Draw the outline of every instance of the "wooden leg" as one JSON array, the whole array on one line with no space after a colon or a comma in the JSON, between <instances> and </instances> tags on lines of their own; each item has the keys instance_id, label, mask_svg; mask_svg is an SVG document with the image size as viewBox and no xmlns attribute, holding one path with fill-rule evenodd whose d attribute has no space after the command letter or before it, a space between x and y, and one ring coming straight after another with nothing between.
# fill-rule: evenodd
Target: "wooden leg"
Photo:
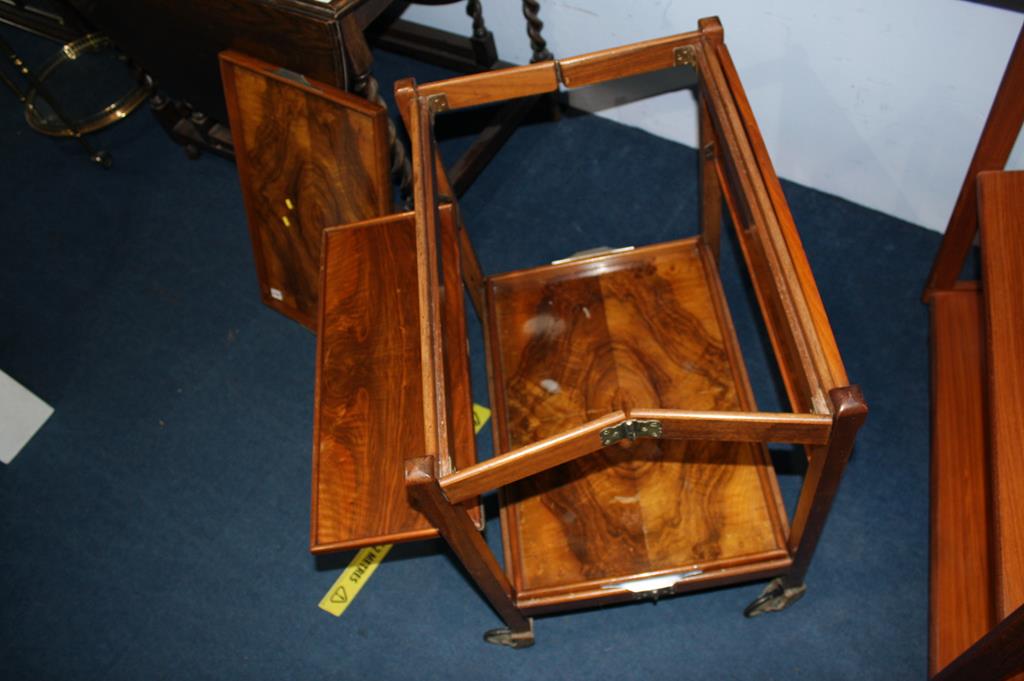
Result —
<instances>
[{"instance_id":1,"label":"wooden leg","mask_svg":"<svg viewBox=\"0 0 1024 681\"><path fill-rule=\"evenodd\" d=\"M700 138L699 159L701 192L700 203L700 214L702 241L707 246L717 262L719 258L723 195L715 167L715 156L718 150L715 141L715 136L709 112L703 95L698 96Z\"/></svg>"},{"instance_id":2,"label":"wooden leg","mask_svg":"<svg viewBox=\"0 0 1024 681\"><path fill-rule=\"evenodd\" d=\"M834 411L834 422L832 438L826 448L818 448L812 457L793 522L790 537L790 551L795 559L786 581L790 586L802 583L825 523L840 482L842 474L853 447L856 434L866 418L868 409L858 386L850 386L831 390L829 395Z\"/></svg>"},{"instance_id":3,"label":"wooden leg","mask_svg":"<svg viewBox=\"0 0 1024 681\"><path fill-rule=\"evenodd\" d=\"M789 548L794 563L786 574L772 581L760 596L744 612L749 617L786 608L801 597L806 589L804 579L838 488L846 464L852 451L856 434L866 418L867 407L857 386L832 389L829 394L834 409L832 437L828 445L813 448L810 462L790 531Z\"/></svg>"},{"instance_id":4,"label":"wooden leg","mask_svg":"<svg viewBox=\"0 0 1024 681\"><path fill-rule=\"evenodd\" d=\"M453 506L446 498L438 483L434 473L435 460L432 456L407 459L405 476L408 492L413 503L438 529L496 612L509 628L490 632L485 638L490 642L499 643L513 647L525 647L533 644L532 620L524 616L514 603L511 585L480 533L476 528L464 508Z\"/></svg>"}]
</instances>

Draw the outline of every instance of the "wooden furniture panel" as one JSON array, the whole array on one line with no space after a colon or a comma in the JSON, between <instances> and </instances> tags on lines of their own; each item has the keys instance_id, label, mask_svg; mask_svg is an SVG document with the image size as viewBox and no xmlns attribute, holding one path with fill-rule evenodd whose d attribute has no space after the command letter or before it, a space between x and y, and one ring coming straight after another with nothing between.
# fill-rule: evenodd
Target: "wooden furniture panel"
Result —
<instances>
[{"instance_id":1,"label":"wooden furniture panel","mask_svg":"<svg viewBox=\"0 0 1024 681\"><path fill-rule=\"evenodd\" d=\"M320 284L325 294L319 313L314 431L311 548L316 553L437 536L437 530L408 502L404 480L404 463L408 453L422 451L424 438L420 359L419 309L414 294L417 284L414 213L408 212L325 231ZM457 448L457 460L443 464L448 468L469 466L476 459L473 446ZM440 211L442 221L449 225L454 219L450 205ZM472 509L472 518L479 523L479 508Z\"/></svg>"},{"instance_id":2,"label":"wooden furniture panel","mask_svg":"<svg viewBox=\"0 0 1024 681\"><path fill-rule=\"evenodd\" d=\"M419 89L419 95L424 96L440 95L444 97L444 104L439 105L439 110L454 110L503 101L513 98L549 93L558 90L558 81L555 63L551 60L514 69L513 75L501 70L467 75L434 84L426 84Z\"/></svg>"},{"instance_id":3,"label":"wooden furniture panel","mask_svg":"<svg viewBox=\"0 0 1024 681\"><path fill-rule=\"evenodd\" d=\"M396 504L392 459L377 465L369 449L360 450L355 465L388 474L376 479L399 537L419 536L415 507L440 531L507 628L487 633L485 640L519 648L533 643L532 615L775 577L745 612L748 616L784 609L804 593L803 581L867 408L858 388L840 383L845 376L809 267L740 85L722 48L722 29L716 20L702 20L700 31L568 59L420 86L410 79L396 84L396 99L412 141L414 212L392 222L415 251L398 261L403 284L327 287L332 278L325 263L323 297L355 296L357 309L373 296L400 296L407 319L416 312L414 348L410 323L400 323L401 366L408 380L393 380L390 390L418 396L420 430L389 444L405 454L405 485L414 506ZM450 109L538 93L562 84L597 82L662 68L697 67L701 83L703 165L700 237L578 258L485 278L454 206L433 135L434 118ZM757 409L718 274L717 255L721 198L733 213L797 413L766 413ZM465 334L460 277L484 324L497 456L474 464L470 437L460 437L469 408L462 342ZM364 356L367 333L353 334L324 315L320 365L338 392L318 392L318 414L336 408L318 427L337 423L346 413L342 396L378 388L343 376L322 348ZM780 440L806 444L812 456L791 529L765 443ZM505 570L473 529L467 501L493 488L499 488ZM375 263L382 256L352 235L336 247ZM351 502L351 490L329 501L332 507ZM356 531L350 545L369 539Z\"/></svg>"},{"instance_id":4,"label":"wooden furniture panel","mask_svg":"<svg viewBox=\"0 0 1024 681\"><path fill-rule=\"evenodd\" d=\"M561 75L561 82L569 88L580 87L683 65L685 57L676 49L696 44L702 35L698 32L691 32L647 41L627 46L612 48L574 57L559 60L559 68Z\"/></svg>"},{"instance_id":5,"label":"wooden furniture panel","mask_svg":"<svg viewBox=\"0 0 1024 681\"><path fill-rule=\"evenodd\" d=\"M496 416L502 452L570 429L611 411L660 408L722 410L741 409L723 327L731 321L719 319L709 288L708 277L695 239L636 249L631 252L489 278L489 343L493 355L495 392L504 396ZM503 523L510 538L505 557L521 604L562 594L570 600L573 592L629 580L635 574L676 572L696 575L711 564L752 562L786 556L778 538L777 500L768 495L776 488L762 485L761 474L772 474L762 445L704 441L639 440L630 449L615 444L503 489Z\"/></svg>"},{"instance_id":6,"label":"wooden furniture panel","mask_svg":"<svg viewBox=\"0 0 1024 681\"><path fill-rule=\"evenodd\" d=\"M227 96L239 173L262 296L267 305L315 330L321 233L327 227L384 215L390 210L391 196L385 111L381 107L327 85L311 81L299 82L280 75L275 66L229 51L221 56L223 79Z\"/></svg>"},{"instance_id":7,"label":"wooden furniture panel","mask_svg":"<svg viewBox=\"0 0 1024 681\"><path fill-rule=\"evenodd\" d=\"M932 416L931 524L929 672L933 675L962 653L989 630L993 624L988 535L988 506L989 494L985 443L983 305L980 293L976 288L935 293L931 307L931 358L933 393Z\"/></svg>"},{"instance_id":8,"label":"wooden furniture panel","mask_svg":"<svg viewBox=\"0 0 1024 681\"><path fill-rule=\"evenodd\" d=\"M996 617L1002 620L1024 603L1024 447L1024 296L1024 171L1009 172L985 172L978 175L983 283L987 322L988 394L991 458L994 571L996 591Z\"/></svg>"},{"instance_id":9,"label":"wooden furniture panel","mask_svg":"<svg viewBox=\"0 0 1024 681\"><path fill-rule=\"evenodd\" d=\"M1018 497L1024 486L1024 427L1020 418L1024 408L1024 305L1019 301L1024 282L1024 171L1000 172L1024 123L1024 32L1023 28L1010 58L926 284L924 298L933 308L932 344L933 348L932 586L930 675L943 681L1024 679L1024 506ZM957 281L980 225L983 283Z\"/></svg>"}]
</instances>

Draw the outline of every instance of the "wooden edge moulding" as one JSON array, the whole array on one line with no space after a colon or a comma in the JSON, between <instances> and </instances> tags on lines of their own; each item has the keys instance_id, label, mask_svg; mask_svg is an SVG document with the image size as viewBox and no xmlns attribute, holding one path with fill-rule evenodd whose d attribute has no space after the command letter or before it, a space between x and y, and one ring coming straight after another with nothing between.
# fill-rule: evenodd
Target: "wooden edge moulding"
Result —
<instances>
[{"instance_id":1,"label":"wooden edge moulding","mask_svg":"<svg viewBox=\"0 0 1024 681\"><path fill-rule=\"evenodd\" d=\"M697 31L583 55L422 84L409 79L396 83L396 100L412 143L414 211L326 230L321 259L311 546L314 552L443 536L506 626L485 635L487 641L519 648L532 643L534 615L772 578L762 594L745 611L748 616L783 609L803 595L805 576L867 408L860 391L849 382L798 234L716 18L701 20ZM697 70L701 149L700 235L627 250L596 253L516 272L486 275L479 264L436 147L433 120L446 112L678 67ZM732 219L793 412L762 412L756 405L717 269L723 202ZM473 439L463 290L483 322L496 456L478 462ZM793 518L787 517L767 448L769 441L803 445L810 462ZM498 489L504 556L503 567L481 536L480 496Z\"/></svg>"},{"instance_id":2,"label":"wooden edge moulding","mask_svg":"<svg viewBox=\"0 0 1024 681\"><path fill-rule=\"evenodd\" d=\"M929 633L928 675L937 681L1024 680L1024 507L1019 490L1024 489L1024 310L1021 294L1024 277L1024 170L1003 170L1024 123L1024 28L1020 29L925 286L924 299L930 306L931 414ZM975 237L979 237L980 280L959 280L974 247Z\"/></svg>"}]
</instances>

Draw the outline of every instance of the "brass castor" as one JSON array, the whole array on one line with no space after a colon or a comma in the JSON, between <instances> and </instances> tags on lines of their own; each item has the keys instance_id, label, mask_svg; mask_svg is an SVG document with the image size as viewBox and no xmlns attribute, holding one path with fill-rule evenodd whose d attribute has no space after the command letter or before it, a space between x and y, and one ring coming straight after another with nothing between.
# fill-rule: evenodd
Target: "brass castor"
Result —
<instances>
[{"instance_id":1,"label":"brass castor","mask_svg":"<svg viewBox=\"0 0 1024 681\"><path fill-rule=\"evenodd\" d=\"M774 579L765 587L760 596L744 609L744 615L749 618L769 612L780 611L785 609L800 599L805 594L807 586L803 584L793 587L784 587L783 578L779 577Z\"/></svg>"},{"instance_id":2,"label":"brass castor","mask_svg":"<svg viewBox=\"0 0 1024 681\"><path fill-rule=\"evenodd\" d=\"M533 620L529 619L530 629L522 632L515 632L508 628L502 628L489 630L484 635L484 641L492 644L505 646L516 649L531 647L534 643Z\"/></svg>"}]
</instances>

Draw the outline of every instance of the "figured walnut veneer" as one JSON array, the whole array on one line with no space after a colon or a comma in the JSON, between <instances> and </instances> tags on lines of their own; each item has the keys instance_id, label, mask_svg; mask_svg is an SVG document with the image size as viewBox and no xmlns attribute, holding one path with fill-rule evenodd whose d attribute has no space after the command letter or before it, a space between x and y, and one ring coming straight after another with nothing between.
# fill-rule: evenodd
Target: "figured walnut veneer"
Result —
<instances>
[{"instance_id":1,"label":"figured walnut veneer","mask_svg":"<svg viewBox=\"0 0 1024 681\"><path fill-rule=\"evenodd\" d=\"M267 305L315 330L321 238L324 229L386 214L392 208L385 111L378 105L324 84L308 81L302 83L281 75L275 67L239 53L227 52L221 55L221 68L240 178L262 298Z\"/></svg>"},{"instance_id":2,"label":"figured walnut veneer","mask_svg":"<svg viewBox=\"0 0 1024 681\"><path fill-rule=\"evenodd\" d=\"M638 249L634 251L489 278L489 340L493 355L498 439L502 451L535 442L614 411L639 409L740 410L753 404L742 368L731 364L739 356L729 314L716 304L717 272L707 270L696 238ZM732 565L785 556L779 495L763 444L642 439L628 448L616 444L504 488L503 521L507 533L506 559L521 601L577 590L595 580L610 584L641 573L699 570L726 562Z\"/></svg>"}]
</instances>

